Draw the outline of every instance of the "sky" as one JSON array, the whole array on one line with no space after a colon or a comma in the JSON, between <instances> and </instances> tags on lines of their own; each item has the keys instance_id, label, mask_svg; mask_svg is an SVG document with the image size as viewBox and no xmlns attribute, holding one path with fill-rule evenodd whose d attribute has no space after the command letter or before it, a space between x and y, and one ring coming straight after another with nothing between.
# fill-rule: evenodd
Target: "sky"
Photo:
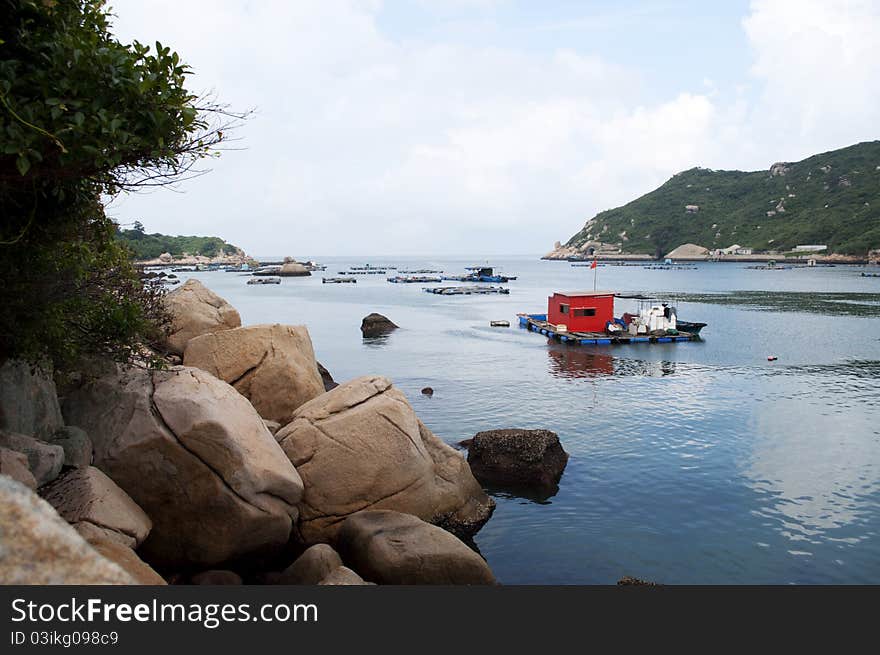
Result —
<instances>
[{"instance_id":1,"label":"sky","mask_svg":"<svg viewBox=\"0 0 880 655\"><path fill-rule=\"evenodd\" d=\"M695 167L752 170L877 138L880 113L880 4L877 0L627 1L439 0L111 0L114 32L121 41L162 42L193 68L190 90L214 94L233 109L256 111L235 133L234 148L208 164L212 172L175 188L115 197L107 212L124 227L140 219L148 232L219 236L257 256L543 254L567 239L598 211L622 205L657 187L679 171Z\"/></svg>"}]
</instances>

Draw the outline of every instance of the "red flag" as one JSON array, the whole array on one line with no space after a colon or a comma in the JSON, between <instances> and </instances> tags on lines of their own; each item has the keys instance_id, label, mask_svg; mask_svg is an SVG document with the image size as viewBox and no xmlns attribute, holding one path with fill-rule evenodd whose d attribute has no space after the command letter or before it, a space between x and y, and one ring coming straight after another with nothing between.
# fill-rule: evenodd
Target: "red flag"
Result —
<instances>
[{"instance_id":1,"label":"red flag","mask_svg":"<svg viewBox=\"0 0 880 655\"><path fill-rule=\"evenodd\" d=\"M597 261L598 260L594 259L590 266L590 269L596 269L597 267Z\"/></svg>"}]
</instances>

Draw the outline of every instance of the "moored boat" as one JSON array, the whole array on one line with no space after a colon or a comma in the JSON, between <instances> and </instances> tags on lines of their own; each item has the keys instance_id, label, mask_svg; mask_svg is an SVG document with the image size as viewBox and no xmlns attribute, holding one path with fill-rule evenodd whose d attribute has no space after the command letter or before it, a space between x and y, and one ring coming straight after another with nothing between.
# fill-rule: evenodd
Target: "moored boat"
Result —
<instances>
[{"instance_id":1,"label":"moored boat","mask_svg":"<svg viewBox=\"0 0 880 655\"><path fill-rule=\"evenodd\" d=\"M668 303L651 299L641 299L638 313L625 313L618 319L614 314L614 301L617 294L605 291L575 291L571 292L558 292L549 297L547 314L519 314L520 326L566 342L578 344L645 343L662 343L699 340L699 332L706 323L678 322L676 308Z\"/></svg>"}]
</instances>

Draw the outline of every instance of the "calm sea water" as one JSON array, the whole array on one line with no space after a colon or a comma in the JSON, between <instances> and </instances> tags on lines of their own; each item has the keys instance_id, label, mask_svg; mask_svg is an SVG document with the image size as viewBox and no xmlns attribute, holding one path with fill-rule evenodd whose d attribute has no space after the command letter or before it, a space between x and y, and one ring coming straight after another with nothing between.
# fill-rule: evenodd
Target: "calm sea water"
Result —
<instances>
[{"instance_id":1,"label":"calm sea water","mask_svg":"<svg viewBox=\"0 0 880 655\"><path fill-rule=\"evenodd\" d=\"M218 272L194 274L239 309L245 324L274 322L307 324L319 359L339 381L366 374L386 374L408 395L419 416L450 445L488 428L545 428L557 432L570 458L557 495L542 501L496 493L497 511L475 540L502 583L613 583L625 574L666 583L880 583L880 279L860 277L858 266L760 272L738 264L701 264L694 270L646 270L640 267L600 267L599 288L628 292L677 294L680 319L709 323L699 343L615 346L563 346L516 327L516 312L544 312L550 292L593 287L593 272L564 263L524 257L493 259L491 264L519 277L508 296L441 297L421 292L422 285L389 285L383 276L360 276L357 285L322 285L320 272L309 278L288 278L279 286L246 286L247 276ZM327 257L328 276L364 262L459 272L475 258L373 258L357 260ZM372 311L382 312L403 328L384 340L363 341L359 329L361 318ZM511 320L510 329L488 327L496 318ZM634 301L617 300L617 312L635 308ZM418 393L426 385L436 390L430 399Z\"/></svg>"}]
</instances>

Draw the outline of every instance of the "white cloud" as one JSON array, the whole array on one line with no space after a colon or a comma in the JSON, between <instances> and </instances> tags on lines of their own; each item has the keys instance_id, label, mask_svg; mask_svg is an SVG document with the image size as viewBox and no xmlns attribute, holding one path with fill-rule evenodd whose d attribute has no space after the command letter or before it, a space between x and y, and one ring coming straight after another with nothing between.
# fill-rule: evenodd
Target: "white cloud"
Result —
<instances>
[{"instance_id":1,"label":"white cloud","mask_svg":"<svg viewBox=\"0 0 880 655\"><path fill-rule=\"evenodd\" d=\"M671 89L664 100L647 102L640 89L648 71L621 66L607 57L566 49L552 50L486 43L479 46L388 37L379 29L380 4L357 2L137 1L117 0L118 33L122 39L159 40L174 47L195 68L194 88L214 88L236 108L258 107L257 116L238 132L248 150L225 154L211 175L186 183L183 195L164 192L124 199L111 209L122 220L142 219L149 230L220 235L256 254L312 255L345 253L544 252L554 240L566 238L594 213L647 192L679 170L695 166L764 166L824 142L830 148L869 137L866 118L877 100L877 64L864 54L878 30L868 5L853 9L858 15L827 20L825 5L790 11L781 3L755 3L744 25L755 54L753 74L763 92L757 100L746 90L719 90L717 80L690 90ZM809 87L810 73L803 66L828 73L833 94ZM479 12L493 11L492 2L480 3ZM825 55L810 54L816 42Z\"/></svg>"}]
</instances>

